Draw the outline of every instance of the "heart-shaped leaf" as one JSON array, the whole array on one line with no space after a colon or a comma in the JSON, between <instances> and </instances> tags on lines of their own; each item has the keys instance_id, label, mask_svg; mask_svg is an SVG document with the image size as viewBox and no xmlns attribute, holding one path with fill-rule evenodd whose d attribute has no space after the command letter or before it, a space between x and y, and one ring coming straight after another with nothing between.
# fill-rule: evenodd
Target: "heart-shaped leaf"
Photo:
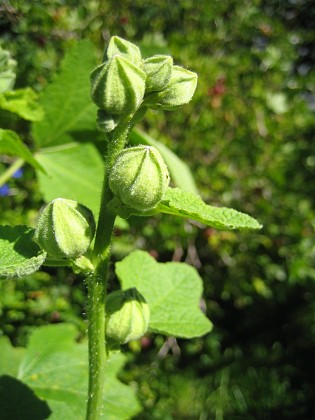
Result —
<instances>
[{"instance_id":1,"label":"heart-shaped leaf","mask_svg":"<svg viewBox=\"0 0 315 420\"><path fill-rule=\"evenodd\" d=\"M185 338L199 337L205 334L211 330L212 326L211 322L206 318L199 307L201 297L203 289L202 281L197 272L194 268L184 263L158 263L147 253L143 251L135 251L129 255L120 262L116 263L116 273L120 280L123 289L134 287L144 296L150 308L150 322L149 326L151 330L168 335L172 335Z\"/></svg>"}]
</instances>

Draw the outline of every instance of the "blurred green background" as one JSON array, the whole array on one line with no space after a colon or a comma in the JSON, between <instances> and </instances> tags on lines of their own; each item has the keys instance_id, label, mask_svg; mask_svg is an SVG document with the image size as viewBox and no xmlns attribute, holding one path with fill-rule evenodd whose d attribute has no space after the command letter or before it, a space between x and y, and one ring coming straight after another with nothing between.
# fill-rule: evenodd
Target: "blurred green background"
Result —
<instances>
[{"instance_id":1,"label":"blurred green background","mask_svg":"<svg viewBox=\"0 0 315 420\"><path fill-rule=\"evenodd\" d=\"M140 127L169 147L188 164L193 173L201 196L209 204L232 207L256 217L265 227L259 232L222 232L166 216L145 220L132 218L129 230L122 226L116 233L113 259L119 259L135 247L146 249L161 261L184 261L196 267L205 282L204 306L214 325L213 332L202 338L188 341L151 335L125 348L129 361L120 378L136 388L144 412L137 419L315 419L315 413L315 299L315 220L314 215L315 179L314 116L315 6L311 0L223 0L195 1L191 0L155 1L125 0L105 1L43 0L3 1L0 5L0 30L2 47L9 50L18 63L16 87L32 86L39 93L53 77L65 52L79 39L91 39L95 46L95 54L100 57L106 41L113 35L119 35L139 45L144 56L160 53L171 54L176 62L199 74L198 90L190 104L175 112L150 112ZM15 345L24 345L31 327L48 323L73 322L85 334L85 286L82 279L62 268L44 270L22 280L0 283L0 325L2 333L8 335ZM33 224L43 202L33 170L25 166L22 177L9 180L10 193L0 197L0 224ZM28 123L8 119L7 126L17 130L32 148ZM0 170L8 162L0 160Z\"/></svg>"}]
</instances>

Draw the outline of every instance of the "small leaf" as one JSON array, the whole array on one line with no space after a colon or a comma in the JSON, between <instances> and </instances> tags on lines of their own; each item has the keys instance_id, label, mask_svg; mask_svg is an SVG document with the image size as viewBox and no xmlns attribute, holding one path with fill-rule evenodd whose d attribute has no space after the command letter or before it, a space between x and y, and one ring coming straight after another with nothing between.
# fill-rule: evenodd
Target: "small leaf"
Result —
<instances>
[{"instance_id":1,"label":"small leaf","mask_svg":"<svg viewBox=\"0 0 315 420\"><path fill-rule=\"evenodd\" d=\"M40 249L36 243L32 239L34 231L26 226L17 226L13 227L5 226L0 226L0 278L5 278L22 277L37 271L44 262L46 257L46 253Z\"/></svg>"},{"instance_id":2,"label":"small leaf","mask_svg":"<svg viewBox=\"0 0 315 420\"><path fill-rule=\"evenodd\" d=\"M0 127L0 153L5 154L12 156L17 156L21 158L34 167L43 171L42 167L35 159L30 151L25 145L20 138L14 131L2 129Z\"/></svg>"},{"instance_id":3,"label":"small leaf","mask_svg":"<svg viewBox=\"0 0 315 420\"><path fill-rule=\"evenodd\" d=\"M74 325L61 324L38 327L31 336L23 359L19 365L17 378L34 391L35 395L46 402L51 411L50 420L84 420L85 416L88 387L88 356L86 343L79 343L75 341L77 334ZM117 374L125 362L125 356L119 353L110 355L107 365L103 399L105 418L111 420L119 420L128 419L139 412L140 408L132 389L118 381ZM8 353L7 344L3 347L0 339L0 358L2 361L2 354ZM16 360L16 353L19 349L11 347L11 353L12 361ZM35 414L27 418L36 419ZM40 417L44 419L49 417Z\"/></svg>"},{"instance_id":4,"label":"small leaf","mask_svg":"<svg viewBox=\"0 0 315 420\"><path fill-rule=\"evenodd\" d=\"M260 229L262 226L255 219L248 215L229 208L210 206L203 202L201 198L195 195L177 188L168 188L164 198L161 203L157 206L157 210L161 212L191 219L212 227L219 229L231 230L234 229Z\"/></svg>"},{"instance_id":5,"label":"small leaf","mask_svg":"<svg viewBox=\"0 0 315 420\"><path fill-rule=\"evenodd\" d=\"M169 170L171 176L171 180L179 187L183 190L188 191L192 193L197 194L197 188L193 177L191 172L186 163L181 160L166 146L153 138L147 134L138 129L134 129L130 135L130 139L133 144L145 144L156 147L158 149L165 161Z\"/></svg>"},{"instance_id":6,"label":"small leaf","mask_svg":"<svg viewBox=\"0 0 315 420\"><path fill-rule=\"evenodd\" d=\"M0 96L0 108L7 110L18 115L24 119L30 121L40 121L44 115L43 110L37 101L38 95L32 89L28 87L28 88L7 91Z\"/></svg>"},{"instance_id":7,"label":"small leaf","mask_svg":"<svg viewBox=\"0 0 315 420\"><path fill-rule=\"evenodd\" d=\"M61 71L43 92L40 98L40 103L43 107L45 112L45 119L39 122L33 124L32 131L33 136L37 144L41 146L49 146L66 143L75 139L70 134L95 130L96 106L92 103L90 96L90 72L95 66L95 60L93 51L93 47L89 41L83 41L77 43L65 56L61 66Z\"/></svg>"},{"instance_id":8,"label":"small leaf","mask_svg":"<svg viewBox=\"0 0 315 420\"><path fill-rule=\"evenodd\" d=\"M150 255L143 251L135 251L129 255L120 262L116 263L116 273L120 280L123 290L128 289L132 287L136 287L146 300L150 308L151 317L149 327L151 330L168 335L173 335L178 337L189 338L202 336L211 330L212 325L202 312L199 307L200 300L203 288L202 281L197 272L194 268L184 263L158 263Z\"/></svg>"},{"instance_id":9,"label":"small leaf","mask_svg":"<svg viewBox=\"0 0 315 420\"><path fill-rule=\"evenodd\" d=\"M38 171L37 173L40 189L46 202L49 202L56 198L60 197L77 201L89 208L96 214L99 210L99 202L101 194L102 183L104 171L104 163L99 153L93 144L88 143L84 144L77 144L74 143L57 147L50 151L43 149L37 156L38 161L45 167L46 175Z\"/></svg>"}]
</instances>

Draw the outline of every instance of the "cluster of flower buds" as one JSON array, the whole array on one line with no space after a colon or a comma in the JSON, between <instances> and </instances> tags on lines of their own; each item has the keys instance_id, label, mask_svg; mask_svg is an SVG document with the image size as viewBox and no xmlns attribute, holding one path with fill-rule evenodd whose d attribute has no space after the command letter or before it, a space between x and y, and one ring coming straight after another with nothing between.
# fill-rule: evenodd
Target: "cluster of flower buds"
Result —
<instances>
[{"instance_id":1,"label":"cluster of flower buds","mask_svg":"<svg viewBox=\"0 0 315 420\"><path fill-rule=\"evenodd\" d=\"M125 344L130 341L139 339L147 332L150 318L150 312L149 307L144 298L137 290L135 287L124 291L120 290L116 291L109 294L106 299L106 338L118 344Z\"/></svg>"},{"instance_id":2,"label":"cluster of flower buds","mask_svg":"<svg viewBox=\"0 0 315 420\"><path fill-rule=\"evenodd\" d=\"M94 69L91 75L91 95L94 102L99 107L98 122L100 129L105 132L110 132L122 121L130 120L141 108L145 109L149 107L155 109L172 110L190 101L194 93L197 82L197 74L175 65L171 56L165 55L155 55L143 60L138 46L114 35L110 40L104 54L103 63Z\"/></svg>"},{"instance_id":3,"label":"cluster of flower buds","mask_svg":"<svg viewBox=\"0 0 315 420\"><path fill-rule=\"evenodd\" d=\"M15 60L11 58L10 52L6 50L2 50L1 45L0 47L0 94L6 92L4 91L10 90L13 88L16 76L15 72L16 64L17 64Z\"/></svg>"},{"instance_id":4,"label":"cluster of flower buds","mask_svg":"<svg viewBox=\"0 0 315 420\"><path fill-rule=\"evenodd\" d=\"M61 258L75 259L85 254L94 236L95 230L95 222L92 212L86 207L75 201L61 198L57 198L48 204L41 213L36 230L35 229L34 239L42 249L46 251L49 257L58 259Z\"/></svg>"}]
</instances>

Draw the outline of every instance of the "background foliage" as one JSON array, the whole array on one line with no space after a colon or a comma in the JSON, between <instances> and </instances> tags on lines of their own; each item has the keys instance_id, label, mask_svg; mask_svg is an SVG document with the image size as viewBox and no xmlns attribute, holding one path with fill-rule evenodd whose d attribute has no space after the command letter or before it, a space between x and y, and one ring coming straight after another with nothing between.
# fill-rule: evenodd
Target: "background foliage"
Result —
<instances>
[{"instance_id":1,"label":"background foliage","mask_svg":"<svg viewBox=\"0 0 315 420\"><path fill-rule=\"evenodd\" d=\"M222 232L178 220L165 215L147 220L132 218L129 227L124 224L117 227L114 257L119 260L134 248L148 249L159 261L185 261L196 267L204 281L204 305L214 326L213 331L202 338L188 341L151 335L125 348L128 362L120 378L135 385L144 411L137 418L261 419L276 418L298 419L314 417L313 357L315 344L314 315L315 246L314 189L315 156L312 142L314 135L314 7L309 0L286 2L264 0L195 2L191 0L166 1L48 1L4 1L0 6L0 30L2 47L10 50L18 63L16 88L33 87L39 94L53 78L63 56L79 39L88 39L95 45L95 56L100 58L105 41L114 33L139 44L145 56L160 52L173 54L174 61L198 72L199 80L196 96L189 105L174 113L150 112L141 128L168 146L188 164L194 175L200 194L207 203L232 207L255 216L265 227L258 233ZM0 283L0 320L2 334L8 336L14 345L24 345L33 326L70 321L85 335L85 284L64 268L44 270L20 280ZM30 166L25 166L22 176L10 179L0 199L1 224L26 224L34 226L38 212L44 202L35 173ZM30 133L30 124L1 110L2 127L18 131L22 139L35 151L39 147L35 132ZM0 172L11 162L7 156L1 156ZM88 136L84 120L80 122L79 132ZM111 284L114 289L116 280L112 274Z\"/></svg>"}]
</instances>

